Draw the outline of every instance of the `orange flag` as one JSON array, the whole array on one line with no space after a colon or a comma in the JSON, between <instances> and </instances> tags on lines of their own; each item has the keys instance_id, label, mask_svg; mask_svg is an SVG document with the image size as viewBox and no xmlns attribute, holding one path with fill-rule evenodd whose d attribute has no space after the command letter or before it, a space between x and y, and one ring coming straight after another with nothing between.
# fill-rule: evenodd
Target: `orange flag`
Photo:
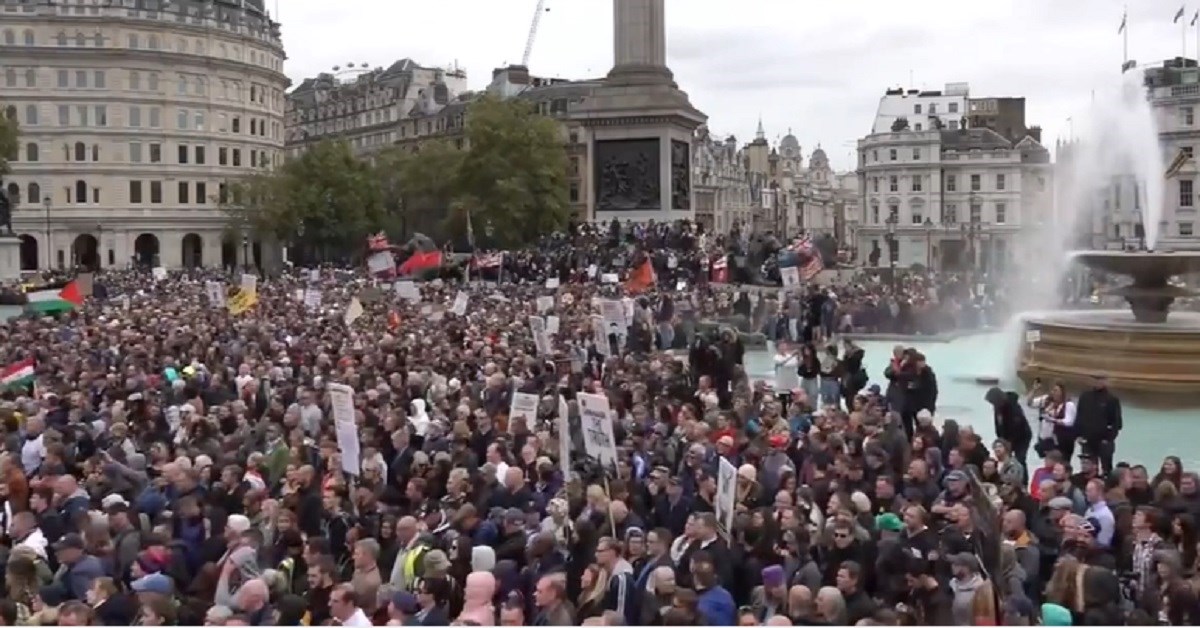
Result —
<instances>
[{"instance_id":1,"label":"orange flag","mask_svg":"<svg viewBox=\"0 0 1200 628\"><path fill-rule=\"evenodd\" d=\"M638 294L648 289L656 283L656 277L650 259L645 259L642 264L633 271L625 282L625 288L628 293L633 294Z\"/></svg>"},{"instance_id":2,"label":"orange flag","mask_svg":"<svg viewBox=\"0 0 1200 628\"><path fill-rule=\"evenodd\" d=\"M387 320L387 326L389 330L394 332L400 328L401 324L401 319L398 313L394 310L389 312Z\"/></svg>"}]
</instances>

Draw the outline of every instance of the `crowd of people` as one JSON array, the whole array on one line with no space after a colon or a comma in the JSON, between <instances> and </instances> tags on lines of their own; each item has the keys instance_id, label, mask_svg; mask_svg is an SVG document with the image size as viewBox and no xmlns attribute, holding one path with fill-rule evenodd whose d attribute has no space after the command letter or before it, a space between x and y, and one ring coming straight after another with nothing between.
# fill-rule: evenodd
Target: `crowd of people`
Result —
<instances>
[{"instance_id":1,"label":"crowd of people","mask_svg":"<svg viewBox=\"0 0 1200 628\"><path fill-rule=\"evenodd\" d=\"M937 376L918 348L899 346L893 356L870 356L837 334L850 330L822 307L777 305L763 325L779 331L776 385L749 377L739 335L686 323L732 316L742 300L699 278L670 275L680 264L663 260L656 286L635 296L602 279L618 265L587 271L618 242L551 246L508 256L500 280L382 285L357 269L295 269L257 280L254 306L234 312L208 286L240 284L236 273L104 271L93 278L96 294L68 315L14 318L0 328L5 365L34 360L31 376L8 369L0 412L0 524L4 578L0 623L7 625L1004 625L1193 624L1196 618L1198 478L1169 458L1152 479L1144 467L1113 464L1121 405L1102 385L1074 400L1057 385L1028 396L989 390L999 439L991 443L937 410ZM583 395L607 397L616 456L608 466L588 455L580 416ZM625 328L595 330L600 300L622 302ZM799 289L840 304L876 287ZM722 468L732 466L732 516L725 515ZM347 422L337 417L337 391L350 387ZM516 408L530 394L537 408Z\"/></svg>"}]
</instances>

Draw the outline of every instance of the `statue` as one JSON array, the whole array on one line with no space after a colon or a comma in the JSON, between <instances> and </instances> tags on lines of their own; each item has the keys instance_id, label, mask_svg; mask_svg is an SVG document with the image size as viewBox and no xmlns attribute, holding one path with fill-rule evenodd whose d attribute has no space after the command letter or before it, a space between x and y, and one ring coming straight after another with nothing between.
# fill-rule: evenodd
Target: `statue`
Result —
<instances>
[{"instance_id":1,"label":"statue","mask_svg":"<svg viewBox=\"0 0 1200 628\"><path fill-rule=\"evenodd\" d=\"M11 202L0 184L0 235L13 235L12 222L12 213Z\"/></svg>"}]
</instances>

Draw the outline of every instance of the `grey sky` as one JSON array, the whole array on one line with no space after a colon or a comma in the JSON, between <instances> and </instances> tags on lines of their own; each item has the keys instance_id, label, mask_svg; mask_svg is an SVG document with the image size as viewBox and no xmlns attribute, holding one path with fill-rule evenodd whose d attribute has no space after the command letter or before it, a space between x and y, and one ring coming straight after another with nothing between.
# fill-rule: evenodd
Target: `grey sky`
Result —
<instances>
[{"instance_id":1,"label":"grey sky","mask_svg":"<svg viewBox=\"0 0 1200 628\"><path fill-rule=\"evenodd\" d=\"M996 0L990 3L947 0L851 0L835 4L806 0L667 0L668 60L681 87L707 116L714 132L735 135L743 142L751 139L760 114L772 140L792 129L807 154L820 142L838 169L852 166L853 141L868 131L878 100L887 86L911 86L939 90L945 82L969 81L973 96L1026 96L1028 122L1042 125L1047 144L1070 133L1067 117L1087 106L1094 89L1100 98L1118 82L1123 40L1117 33L1124 4L1121 0ZM285 72L295 81L349 62L379 66L407 56L425 65L459 65L467 70L472 89L485 87L493 67L520 61L537 0L279 0L278 7L289 57ZM568 78L597 77L607 72L612 62L612 0L548 0L529 65L535 74ZM1196 56L1197 30L1171 22L1181 0L1136 0L1129 3L1129 56L1144 64L1179 55L1185 29L1189 56ZM1182 23L1189 23L1200 2L1191 0Z\"/></svg>"}]
</instances>

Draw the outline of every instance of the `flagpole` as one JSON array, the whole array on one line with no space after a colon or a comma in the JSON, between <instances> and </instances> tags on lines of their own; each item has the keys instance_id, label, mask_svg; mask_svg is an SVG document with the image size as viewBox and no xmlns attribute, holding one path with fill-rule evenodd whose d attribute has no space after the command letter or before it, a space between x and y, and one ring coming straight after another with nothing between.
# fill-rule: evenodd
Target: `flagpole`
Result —
<instances>
[{"instance_id":1,"label":"flagpole","mask_svg":"<svg viewBox=\"0 0 1200 628\"><path fill-rule=\"evenodd\" d=\"M1123 17L1121 25L1121 29L1123 37L1123 57L1122 72L1129 61L1129 36L1127 22L1127 5L1123 13Z\"/></svg>"}]
</instances>

